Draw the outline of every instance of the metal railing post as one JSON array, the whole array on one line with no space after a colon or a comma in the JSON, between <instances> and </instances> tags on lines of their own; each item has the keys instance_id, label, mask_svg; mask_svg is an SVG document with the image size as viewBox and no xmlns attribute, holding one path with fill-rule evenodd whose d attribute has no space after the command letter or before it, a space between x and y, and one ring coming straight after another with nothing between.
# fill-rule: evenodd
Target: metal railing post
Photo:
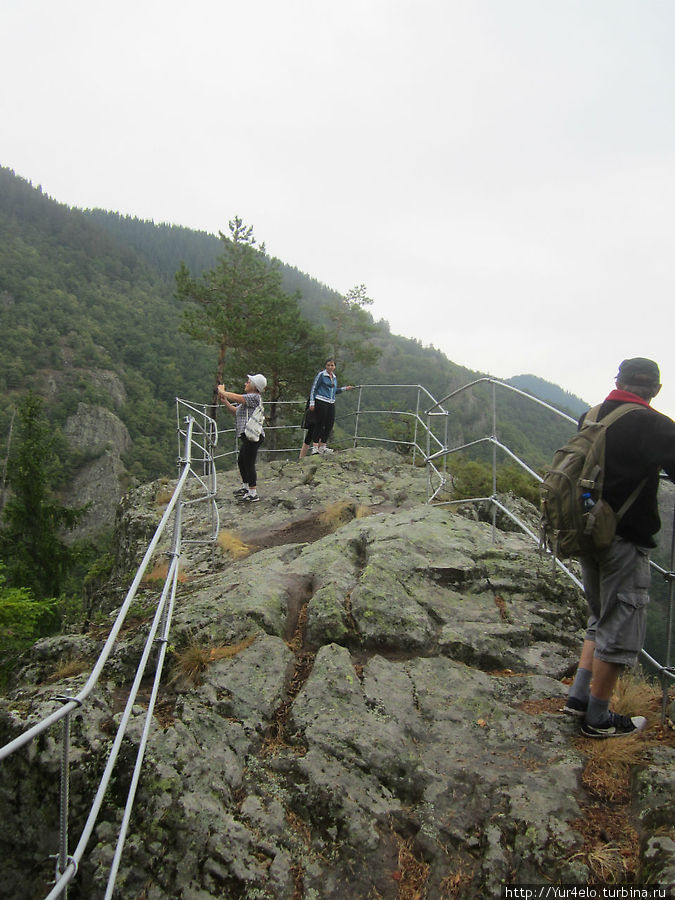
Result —
<instances>
[{"instance_id":1,"label":"metal railing post","mask_svg":"<svg viewBox=\"0 0 675 900\"><path fill-rule=\"evenodd\" d=\"M673 510L673 521L671 531L671 541L669 571L665 577L668 583L668 607L667 630L666 657L662 678L662 707L661 724L665 725L668 709L668 697L669 693L668 674L673 675L672 655L674 615L674 591L673 587L675 579L675 504Z\"/></svg>"},{"instance_id":2,"label":"metal railing post","mask_svg":"<svg viewBox=\"0 0 675 900\"><path fill-rule=\"evenodd\" d=\"M362 385L359 385L358 392L357 410L355 416L355 423L353 441L353 446L354 450L357 447L359 420L361 408L362 393L363 389Z\"/></svg>"},{"instance_id":3,"label":"metal railing post","mask_svg":"<svg viewBox=\"0 0 675 900\"><path fill-rule=\"evenodd\" d=\"M417 445L418 437L419 408L420 410L420 387L418 386L417 390L416 407L414 423L413 446L413 457L412 462L414 468L416 464Z\"/></svg>"},{"instance_id":4,"label":"metal railing post","mask_svg":"<svg viewBox=\"0 0 675 900\"><path fill-rule=\"evenodd\" d=\"M669 602L668 625L668 632L666 656L666 668L672 668L673 619L673 582L675 578L675 506L674 503L673 514L673 521L671 533L670 568L668 580L669 584L668 598Z\"/></svg>"},{"instance_id":5,"label":"metal railing post","mask_svg":"<svg viewBox=\"0 0 675 900\"><path fill-rule=\"evenodd\" d=\"M496 498L497 490L497 448L496 441L498 440L497 433L496 394L496 385L493 381L492 386L492 434L493 438L492 451L492 496ZM493 543L496 542L496 519L497 507L493 502L492 507L492 535Z\"/></svg>"},{"instance_id":6,"label":"metal railing post","mask_svg":"<svg viewBox=\"0 0 675 900\"><path fill-rule=\"evenodd\" d=\"M55 882L59 880L67 868L69 861L68 851L69 835L69 780L71 712L69 709L63 718L62 729L62 745L60 775L60 803L59 826L59 851L57 855ZM56 700L65 703L69 703L76 698L66 696L57 696ZM67 898L67 884L61 893L61 897Z\"/></svg>"}]
</instances>

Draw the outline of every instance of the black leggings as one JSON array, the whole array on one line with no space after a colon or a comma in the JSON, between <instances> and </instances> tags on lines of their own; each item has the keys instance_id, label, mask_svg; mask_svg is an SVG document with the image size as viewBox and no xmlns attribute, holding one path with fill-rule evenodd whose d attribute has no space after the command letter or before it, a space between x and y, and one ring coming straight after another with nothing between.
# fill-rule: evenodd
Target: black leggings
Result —
<instances>
[{"instance_id":1,"label":"black leggings","mask_svg":"<svg viewBox=\"0 0 675 900\"><path fill-rule=\"evenodd\" d=\"M313 415L313 421L308 430L305 442L306 444L315 443L327 443L329 437L334 425L335 415L335 404L316 400Z\"/></svg>"},{"instance_id":2,"label":"black leggings","mask_svg":"<svg viewBox=\"0 0 675 900\"><path fill-rule=\"evenodd\" d=\"M255 465L259 446L263 443L264 437L257 441L252 441L242 434L239 438L240 447L238 457L238 466L242 481L251 488L255 488L257 483L257 477Z\"/></svg>"}]
</instances>

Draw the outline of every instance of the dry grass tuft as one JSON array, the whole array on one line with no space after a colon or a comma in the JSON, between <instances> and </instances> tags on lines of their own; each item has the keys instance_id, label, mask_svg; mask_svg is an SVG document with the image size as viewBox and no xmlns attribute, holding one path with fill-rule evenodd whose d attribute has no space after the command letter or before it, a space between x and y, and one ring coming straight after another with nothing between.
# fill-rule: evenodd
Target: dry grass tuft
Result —
<instances>
[{"instance_id":1,"label":"dry grass tuft","mask_svg":"<svg viewBox=\"0 0 675 900\"><path fill-rule=\"evenodd\" d=\"M223 529L218 535L217 542L223 551L232 558L237 560L245 558L252 552L252 548L246 544L237 536L232 532Z\"/></svg>"},{"instance_id":2,"label":"dry grass tuft","mask_svg":"<svg viewBox=\"0 0 675 900\"><path fill-rule=\"evenodd\" d=\"M142 580L143 584L148 584L158 582L163 582L167 576L169 568L169 563L168 560L154 564L153 569L145 574ZM187 580L185 573L180 567L177 576L177 581L184 584Z\"/></svg>"},{"instance_id":3,"label":"dry grass tuft","mask_svg":"<svg viewBox=\"0 0 675 900\"><path fill-rule=\"evenodd\" d=\"M648 725L652 725L657 718L661 694L660 687L644 678L639 672L632 671L622 673L617 683L612 699L611 708L623 715L632 715L641 714L646 716L648 720Z\"/></svg>"},{"instance_id":4,"label":"dry grass tuft","mask_svg":"<svg viewBox=\"0 0 675 900\"><path fill-rule=\"evenodd\" d=\"M200 684L203 676L211 663L222 659L234 657L248 647L256 640L257 635L253 634L236 644L213 647L202 646L193 641L188 644L184 649L176 653L175 670L171 680L175 681L182 677L196 685Z\"/></svg>"},{"instance_id":5,"label":"dry grass tuft","mask_svg":"<svg viewBox=\"0 0 675 900\"><path fill-rule=\"evenodd\" d=\"M55 682L78 675L89 668L89 664L84 660L69 659L69 660L61 661L57 666L52 674L46 679L47 683Z\"/></svg>"},{"instance_id":6,"label":"dry grass tuft","mask_svg":"<svg viewBox=\"0 0 675 900\"><path fill-rule=\"evenodd\" d=\"M443 879L440 883L441 896L442 900L452 900L457 897L466 890L472 881L472 877L471 873L467 872L460 866L456 872Z\"/></svg>"},{"instance_id":7,"label":"dry grass tuft","mask_svg":"<svg viewBox=\"0 0 675 900\"><path fill-rule=\"evenodd\" d=\"M167 486L162 486L164 487L159 488L155 497L155 504L158 506L166 506L172 498L174 491Z\"/></svg>"},{"instance_id":8,"label":"dry grass tuft","mask_svg":"<svg viewBox=\"0 0 675 900\"><path fill-rule=\"evenodd\" d=\"M181 676L196 685L200 684L203 674L207 669L210 662L210 648L201 646L193 642L176 654L175 672L172 680L178 680Z\"/></svg>"},{"instance_id":9,"label":"dry grass tuft","mask_svg":"<svg viewBox=\"0 0 675 900\"><path fill-rule=\"evenodd\" d=\"M590 851L576 854L574 858L581 858L590 870L596 883L615 884L625 881L626 875L626 866L620 846L613 844L605 844L594 848Z\"/></svg>"},{"instance_id":10,"label":"dry grass tuft","mask_svg":"<svg viewBox=\"0 0 675 900\"><path fill-rule=\"evenodd\" d=\"M358 505L352 501L345 501L336 502L327 506L319 516L319 523L326 528L334 530L356 518L363 518L371 514L367 506Z\"/></svg>"},{"instance_id":11,"label":"dry grass tuft","mask_svg":"<svg viewBox=\"0 0 675 900\"><path fill-rule=\"evenodd\" d=\"M619 772L625 771L632 766L645 764L646 760L645 753L650 743L643 734L634 734L629 736L615 739L584 741L583 751L590 761L603 764L607 769Z\"/></svg>"},{"instance_id":12,"label":"dry grass tuft","mask_svg":"<svg viewBox=\"0 0 675 900\"><path fill-rule=\"evenodd\" d=\"M215 661L227 658L232 658L253 644L257 638L256 633L235 644L231 645L227 645L211 648L209 655L210 661Z\"/></svg>"},{"instance_id":13,"label":"dry grass tuft","mask_svg":"<svg viewBox=\"0 0 675 900\"><path fill-rule=\"evenodd\" d=\"M597 741L583 740L581 749L589 758L582 775L582 781L587 790L593 795L609 803L627 803L631 795L631 768L636 765L643 765L646 761L645 753L649 744L642 735L633 735L629 737Z\"/></svg>"},{"instance_id":14,"label":"dry grass tuft","mask_svg":"<svg viewBox=\"0 0 675 900\"><path fill-rule=\"evenodd\" d=\"M583 807L583 817L570 825L583 836L583 849L570 858L582 860L587 866L590 874L589 879L590 884L624 883L633 881L637 875L640 865L639 836L632 822L629 802L615 808L603 799L599 802Z\"/></svg>"},{"instance_id":15,"label":"dry grass tuft","mask_svg":"<svg viewBox=\"0 0 675 900\"><path fill-rule=\"evenodd\" d=\"M429 864L417 858L413 852L411 839L404 840L397 835L399 847L398 858L398 869L394 876L399 885L399 900L419 900L425 895L425 886L428 879L430 868Z\"/></svg>"}]
</instances>

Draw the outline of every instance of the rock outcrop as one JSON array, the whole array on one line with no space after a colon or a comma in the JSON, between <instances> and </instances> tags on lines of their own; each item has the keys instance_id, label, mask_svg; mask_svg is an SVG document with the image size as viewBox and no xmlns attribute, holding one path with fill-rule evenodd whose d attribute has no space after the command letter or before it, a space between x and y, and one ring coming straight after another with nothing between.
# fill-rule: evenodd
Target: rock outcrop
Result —
<instances>
[{"instance_id":1,"label":"rock outcrop","mask_svg":"<svg viewBox=\"0 0 675 900\"><path fill-rule=\"evenodd\" d=\"M583 598L517 531L494 529L471 509L426 505L426 476L383 450L356 450L318 459L262 463L259 489L264 501L249 507L233 499L234 475L221 475L218 497L221 530L216 545L186 544L181 560L181 584L171 628L175 664L156 709L136 805L119 872L119 896L154 900L366 898L498 896L502 884L599 882L588 844L596 822L615 858L604 880L673 879L672 742L641 737L639 774L621 808L634 835L632 862L613 837L610 815L617 804L586 776L589 750L561 709L582 638ZM4 763L0 810L6 826L0 840L4 883L18 900L35 896L56 845L59 751L56 734ZM91 704L74 716L71 800L75 823L82 823L131 682L158 591L149 581ZM8 695L0 704L1 744L54 707L54 694L78 692L88 672L59 679L58 668L66 659L91 665L106 633L94 627L87 633L43 641L27 654ZM116 776L70 896L94 898L103 894L142 722L142 703L138 703ZM102 619L117 602L171 493L171 484L156 483L126 496L118 511L116 571L100 606ZM196 504L185 508L185 529L195 537L208 532L207 510ZM201 650L199 678L190 679L183 659Z\"/></svg>"},{"instance_id":2,"label":"rock outcrop","mask_svg":"<svg viewBox=\"0 0 675 900\"><path fill-rule=\"evenodd\" d=\"M67 506L87 508L75 529L63 536L68 542L89 538L114 525L117 507L122 495L126 472L121 457L131 446L131 439L124 423L111 411L101 406L79 403L76 413L69 417L64 428L64 433L73 449L81 453L83 460L68 486L64 499Z\"/></svg>"}]
</instances>

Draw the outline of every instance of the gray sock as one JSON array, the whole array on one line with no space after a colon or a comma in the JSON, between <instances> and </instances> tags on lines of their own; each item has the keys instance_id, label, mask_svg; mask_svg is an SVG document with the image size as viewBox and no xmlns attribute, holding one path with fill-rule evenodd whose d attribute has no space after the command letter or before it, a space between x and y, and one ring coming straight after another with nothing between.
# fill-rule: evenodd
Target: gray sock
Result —
<instances>
[{"instance_id":1,"label":"gray sock","mask_svg":"<svg viewBox=\"0 0 675 900\"><path fill-rule=\"evenodd\" d=\"M608 720L609 700L601 700L595 697L591 694L589 700L588 707L585 718L586 723L594 727L598 727L602 725Z\"/></svg>"},{"instance_id":2,"label":"gray sock","mask_svg":"<svg viewBox=\"0 0 675 900\"><path fill-rule=\"evenodd\" d=\"M592 676L592 672L588 669L578 668L575 678L568 692L568 697L571 697L583 703L587 703L590 692L590 685Z\"/></svg>"}]
</instances>

